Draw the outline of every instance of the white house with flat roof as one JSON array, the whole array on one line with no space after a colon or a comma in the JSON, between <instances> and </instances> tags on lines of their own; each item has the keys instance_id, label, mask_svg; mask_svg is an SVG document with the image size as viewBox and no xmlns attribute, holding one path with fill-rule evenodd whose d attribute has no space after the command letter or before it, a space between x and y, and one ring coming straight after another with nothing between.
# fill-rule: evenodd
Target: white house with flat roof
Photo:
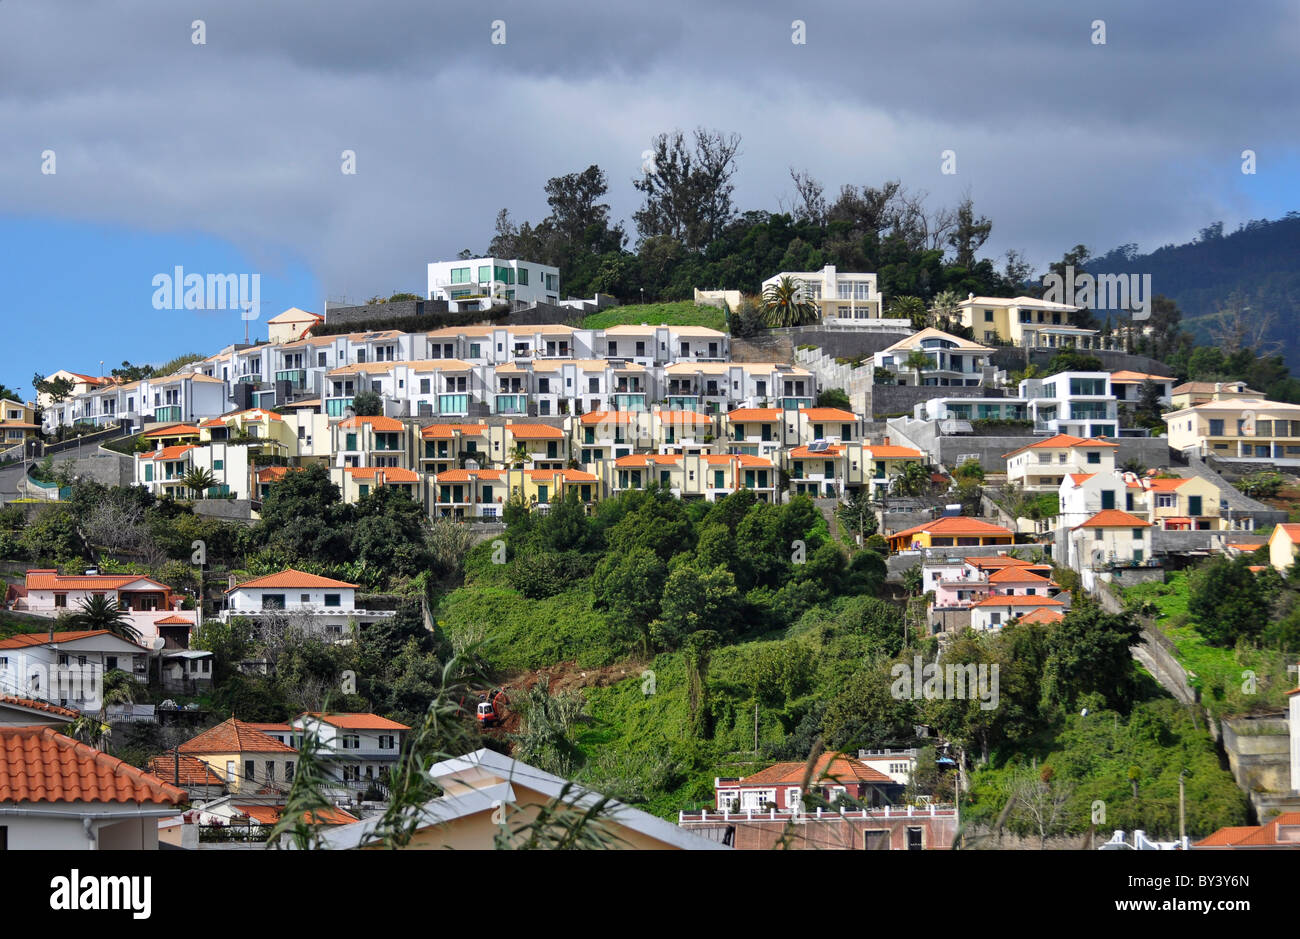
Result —
<instances>
[{"instance_id":1,"label":"white house with flat roof","mask_svg":"<svg viewBox=\"0 0 1300 939\"><path fill-rule=\"evenodd\" d=\"M1108 372L1061 372L1049 377L1024 379L1019 386L1019 396L1027 401L1029 416L1034 422L1034 431L1073 435L1085 438L1114 437L1118 435L1118 421L1117 400L1111 389L1110 376Z\"/></svg>"},{"instance_id":2,"label":"white house with flat roof","mask_svg":"<svg viewBox=\"0 0 1300 939\"><path fill-rule=\"evenodd\" d=\"M453 310L489 308L493 302L509 301L558 303L560 299L560 273L559 268L525 260L486 257L463 260L433 262L428 265L428 299L447 300Z\"/></svg>"}]
</instances>

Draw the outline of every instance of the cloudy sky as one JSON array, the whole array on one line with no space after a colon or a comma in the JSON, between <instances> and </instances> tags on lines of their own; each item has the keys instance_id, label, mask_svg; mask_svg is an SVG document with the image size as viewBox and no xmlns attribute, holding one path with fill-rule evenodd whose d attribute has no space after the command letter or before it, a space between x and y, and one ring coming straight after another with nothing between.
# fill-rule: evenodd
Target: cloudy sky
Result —
<instances>
[{"instance_id":1,"label":"cloudy sky","mask_svg":"<svg viewBox=\"0 0 1300 939\"><path fill-rule=\"evenodd\" d=\"M239 314L154 310L152 277L159 272L260 272L266 311L424 288L426 262L486 247L497 210L507 206L517 221L545 216L545 179L598 163L609 176L614 214L628 219L640 201L631 183L653 134L705 125L742 136L735 198L741 209L790 205L789 166L810 170L829 190L897 178L941 205L969 193L995 226L985 254L1021 249L1041 268L1079 241L1100 253L1126 241L1147 249L1191 238L1205 224L1281 215L1300 206L1296 89L1300 86L1300 4L1131 3L1127 1L1020 3L925 0L891 4L668 1L595 5L577 0L471 3L317 0L0 0L0 315L0 381L29 395L32 371L108 369L123 359L155 362L243 338ZM956 175L940 172L944 150L956 151ZM1257 173L1240 172L1245 149L1256 151ZM356 152L356 174L340 171L345 149ZM806 45L791 43L793 21L805 23ZM505 44L491 42L497 20L505 22ZM194 20L202 20L204 44L195 44Z\"/></svg>"}]
</instances>

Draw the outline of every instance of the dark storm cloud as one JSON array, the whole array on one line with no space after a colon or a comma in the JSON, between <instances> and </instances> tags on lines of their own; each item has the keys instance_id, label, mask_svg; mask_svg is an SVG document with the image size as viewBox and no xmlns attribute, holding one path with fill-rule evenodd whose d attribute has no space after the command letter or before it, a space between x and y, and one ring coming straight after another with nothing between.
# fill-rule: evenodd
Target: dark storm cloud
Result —
<instances>
[{"instance_id":1,"label":"dark storm cloud","mask_svg":"<svg viewBox=\"0 0 1300 939\"><path fill-rule=\"evenodd\" d=\"M1281 213L1285 184L1267 176L1295 154L1297 12L1293 5L1261 2L1240 13L1210 3L963 3L935 0L891 4L639 2L627 5L533 2L471 4L143 0L89 3L5 0L0 5L0 211L106 221L159 230L203 230L235 241L259 264L296 252L314 267L331 295L422 288L425 262L486 245L496 210L509 206L516 220L540 218L545 178L599 163L610 176L615 213L627 217L638 204L630 183L652 134L703 124L742 134L738 205L775 209L790 193L787 166L807 168L834 190L842 183L875 184L894 176L946 203L968 190L996 224L989 249L1021 248L1042 264L1079 240L1100 251L1128 239L1149 246L1187 236L1212 219ZM1259 151L1262 174L1242 184L1240 151ZM58 175L39 175L40 152L50 147L58 153ZM957 151L958 175L940 174L940 152ZM344 149L357 151L357 175L339 172ZM207 44L190 43L193 19L205 20ZM789 42L795 19L806 23L807 46ZM506 21L506 45L490 44L495 19ZM1106 21L1106 45L1090 42L1095 19Z\"/></svg>"}]
</instances>

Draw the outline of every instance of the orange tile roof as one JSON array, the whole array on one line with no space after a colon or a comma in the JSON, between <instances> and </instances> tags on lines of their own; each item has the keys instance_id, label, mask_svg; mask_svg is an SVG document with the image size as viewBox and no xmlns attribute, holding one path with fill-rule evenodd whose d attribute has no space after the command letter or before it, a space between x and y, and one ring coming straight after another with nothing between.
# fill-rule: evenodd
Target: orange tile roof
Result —
<instances>
[{"instance_id":1,"label":"orange tile roof","mask_svg":"<svg viewBox=\"0 0 1300 939\"><path fill-rule=\"evenodd\" d=\"M231 718L191 738L179 746L179 751L183 753L216 754L250 752L258 753L275 752L296 753L294 749L255 729L250 725L235 718Z\"/></svg>"},{"instance_id":2,"label":"orange tile roof","mask_svg":"<svg viewBox=\"0 0 1300 939\"><path fill-rule=\"evenodd\" d=\"M891 777L856 759L839 753L824 753L816 760L810 779L810 785L832 781L841 782L894 783ZM806 762L784 762L775 764L741 780L741 785L799 783L803 780L806 770Z\"/></svg>"},{"instance_id":3,"label":"orange tile roof","mask_svg":"<svg viewBox=\"0 0 1300 939\"><path fill-rule=\"evenodd\" d=\"M1064 606L1063 601L1053 598L1038 596L1028 596L994 595L979 601L973 605L980 606L1030 606L1041 607Z\"/></svg>"},{"instance_id":4,"label":"orange tile roof","mask_svg":"<svg viewBox=\"0 0 1300 939\"><path fill-rule=\"evenodd\" d=\"M350 824L360 820L341 808L330 806L303 813L302 819L309 824L336 825ZM279 821L285 806L234 804L233 808L247 816L254 822L260 825L274 825Z\"/></svg>"},{"instance_id":5,"label":"orange tile roof","mask_svg":"<svg viewBox=\"0 0 1300 939\"><path fill-rule=\"evenodd\" d=\"M658 413L661 421L668 423L693 423L712 424L712 417L705 413L683 410L662 410Z\"/></svg>"},{"instance_id":6,"label":"orange tile roof","mask_svg":"<svg viewBox=\"0 0 1300 939\"><path fill-rule=\"evenodd\" d=\"M1129 370L1119 370L1111 373L1111 379L1112 383L1125 383L1142 382L1149 379L1155 381L1173 381L1172 377L1156 375Z\"/></svg>"},{"instance_id":7,"label":"orange tile roof","mask_svg":"<svg viewBox=\"0 0 1300 939\"><path fill-rule=\"evenodd\" d=\"M195 757L168 753L148 759L148 770L164 781L183 786L198 786L202 785L223 786L227 782L206 763ZM179 771L176 765L179 757ZM174 782L179 778L179 783Z\"/></svg>"},{"instance_id":8,"label":"orange tile roof","mask_svg":"<svg viewBox=\"0 0 1300 939\"><path fill-rule=\"evenodd\" d=\"M222 417L223 421L241 417L247 417L260 420L263 416L275 421L284 421L283 416L275 412L259 408L252 408L227 414Z\"/></svg>"},{"instance_id":9,"label":"orange tile roof","mask_svg":"<svg viewBox=\"0 0 1300 939\"><path fill-rule=\"evenodd\" d=\"M140 455L140 459L153 460L174 460L192 450L197 448L193 445L173 445Z\"/></svg>"},{"instance_id":10,"label":"orange tile roof","mask_svg":"<svg viewBox=\"0 0 1300 939\"><path fill-rule=\"evenodd\" d=\"M872 458L889 459L896 459L900 458L909 459L919 459L925 456L921 451L906 447L891 445L871 445L863 448L865 453L869 454Z\"/></svg>"},{"instance_id":11,"label":"orange tile roof","mask_svg":"<svg viewBox=\"0 0 1300 939\"><path fill-rule=\"evenodd\" d=\"M560 429L546 424L530 423L517 423L505 425L513 437L525 439L561 438L565 435Z\"/></svg>"},{"instance_id":12,"label":"orange tile roof","mask_svg":"<svg viewBox=\"0 0 1300 939\"><path fill-rule=\"evenodd\" d=\"M973 518L958 516L947 516L887 536L891 538L898 538L927 531L933 535L998 535L1013 536L1012 532L1004 527Z\"/></svg>"},{"instance_id":13,"label":"orange tile roof","mask_svg":"<svg viewBox=\"0 0 1300 939\"><path fill-rule=\"evenodd\" d=\"M558 475L566 481L577 482L592 482L597 481L597 477L590 473L573 469L531 469L526 471L531 478L552 478Z\"/></svg>"},{"instance_id":14,"label":"orange tile roof","mask_svg":"<svg viewBox=\"0 0 1300 939\"><path fill-rule=\"evenodd\" d=\"M173 436L192 436L197 435L201 432L199 426L188 424L178 424L172 426L148 432L142 435L147 438L163 438Z\"/></svg>"},{"instance_id":15,"label":"orange tile roof","mask_svg":"<svg viewBox=\"0 0 1300 939\"><path fill-rule=\"evenodd\" d=\"M811 420L818 421L829 421L852 422L859 420L853 412L842 409L830 407L801 408L799 412L805 415Z\"/></svg>"},{"instance_id":16,"label":"orange tile roof","mask_svg":"<svg viewBox=\"0 0 1300 939\"><path fill-rule=\"evenodd\" d=\"M639 414L645 414L649 419L649 412L619 411L594 411L583 414L580 419L580 423L585 426L592 426L604 423L625 424L632 423Z\"/></svg>"},{"instance_id":17,"label":"orange tile roof","mask_svg":"<svg viewBox=\"0 0 1300 939\"><path fill-rule=\"evenodd\" d=\"M843 454L845 449L843 445L828 445L825 450L813 451L806 446L795 447L788 452L791 459L813 459L829 457L837 457Z\"/></svg>"},{"instance_id":18,"label":"orange tile roof","mask_svg":"<svg viewBox=\"0 0 1300 939\"><path fill-rule=\"evenodd\" d=\"M56 644L76 641L99 636L112 635L108 629L99 630L69 631L56 632L52 634L45 632L14 635L0 641L0 650L35 647L48 644L52 642Z\"/></svg>"},{"instance_id":19,"label":"orange tile roof","mask_svg":"<svg viewBox=\"0 0 1300 939\"><path fill-rule=\"evenodd\" d=\"M419 475L414 471L400 467L344 467L345 471L354 479L374 479L382 476L383 481L389 483L411 483L419 481Z\"/></svg>"},{"instance_id":20,"label":"orange tile roof","mask_svg":"<svg viewBox=\"0 0 1300 939\"><path fill-rule=\"evenodd\" d=\"M749 454L704 454L703 458L707 464L716 466L721 465L733 464L739 467L752 467L769 468L773 466L772 460Z\"/></svg>"},{"instance_id":21,"label":"orange tile roof","mask_svg":"<svg viewBox=\"0 0 1300 939\"><path fill-rule=\"evenodd\" d=\"M1067 474L1073 485L1078 486L1097 475L1098 474Z\"/></svg>"},{"instance_id":22,"label":"orange tile roof","mask_svg":"<svg viewBox=\"0 0 1300 939\"><path fill-rule=\"evenodd\" d=\"M42 711L57 715L74 719L80 716L78 711L47 702L6 694L0 694L0 704L6 704L23 708Z\"/></svg>"},{"instance_id":23,"label":"orange tile roof","mask_svg":"<svg viewBox=\"0 0 1300 939\"><path fill-rule=\"evenodd\" d=\"M189 798L185 791L166 783L157 777L50 728L28 727L0 727L0 803L146 803L168 805L186 803Z\"/></svg>"},{"instance_id":24,"label":"orange tile roof","mask_svg":"<svg viewBox=\"0 0 1300 939\"><path fill-rule=\"evenodd\" d=\"M237 585L225 592L243 588L268 589L286 588L291 589L304 589L320 587L356 588L358 585L299 571L291 568L270 575L266 575Z\"/></svg>"},{"instance_id":25,"label":"orange tile roof","mask_svg":"<svg viewBox=\"0 0 1300 939\"><path fill-rule=\"evenodd\" d=\"M682 457L678 454L632 453L616 459L613 464L617 467L640 467L652 464L659 465L677 465Z\"/></svg>"},{"instance_id":26,"label":"orange tile roof","mask_svg":"<svg viewBox=\"0 0 1300 939\"><path fill-rule=\"evenodd\" d=\"M730 422L745 422L750 421L769 422L781 419L783 411L779 408L739 408L728 412L727 417Z\"/></svg>"},{"instance_id":27,"label":"orange tile roof","mask_svg":"<svg viewBox=\"0 0 1300 939\"><path fill-rule=\"evenodd\" d=\"M451 469L432 475L437 482L468 482L476 479L495 480L501 479L502 471L489 469L472 470L456 469Z\"/></svg>"},{"instance_id":28,"label":"orange tile roof","mask_svg":"<svg viewBox=\"0 0 1300 939\"><path fill-rule=\"evenodd\" d=\"M1190 478L1153 478L1147 481L1149 490L1160 492L1166 492L1171 491L1190 481Z\"/></svg>"},{"instance_id":29,"label":"orange tile roof","mask_svg":"<svg viewBox=\"0 0 1300 939\"><path fill-rule=\"evenodd\" d=\"M1003 455L1004 458L1012 456L1030 449L1050 448L1055 449L1059 448L1068 449L1086 446L1100 446L1118 448L1118 445L1098 438L1082 438L1067 434L1057 434L1051 437L1017 449Z\"/></svg>"},{"instance_id":30,"label":"orange tile roof","mask_svg":"<svg viewBox=\"0 0 1300 939\"><path fill-rule=\"evenodd\" d=\"M988 582L992 584L999 583L1035 583L1040 582L1051 583L1050 579L1018 566L1005 566L989 575Z\"/></svg>"},{"instance_id":31,"label":"orange tile roof","mask_svg":"<svg viewBox=\"0 0 1300 939\"><path fill-rule=\"evenodd\" d=\"M53 570L28 570L25 577L25 586L30 590L63 590L67 589L98 590L117 590L135 582L146 582L152 584L162 591L170 591L169 587L144 576L134 575L62 575Z\"/></svg>"},{"instance_id":32,"label":"orange tile roof","mask_svg":"<svg viewBox=\"0 0 1300 939\"><path fill-rule=\"evenodd\" d=\"M1265 825L1259 826L1236 826L1220 829L1205 839L1195 843L1194 847L1234 847L1249 848L1272 847L1287 847L1300 848L1300 841L1281 841L1278 837L1278 827L1287 827L1300 826L1300 812L1281 813Z\"/></svg>"},{"instance_id":33,"label":"orange tile roof","mask_svg":"<svg viewBox=\"0 0 1300 939\"><path fill-rule=\"evenodd\" d=\"M1035 566L1033 562L1003 554L989 557L969 557L962 559L967 563L979 569L998 567L1030 567Z\"/></svg>"},{"instance_id":34,"label":"orange tile roof","mask_svg":"<svg viewBox=\"0 0 1300 939\"><path fill-rule=\"evenodd\" d=\"M340 422L338 426L344 429L359 429L369 424L374 431L388 432L401 431L404 426L400 421L384 416L356 416Z\"/></svg>"},{"instance_id":35,"label":"orange tile roof","mask_svg":"<svg viewBox=\"0 0 1300 939\"><path fill-rule=\"evenodd\" d=\"M1109 527L1126 528L1151 527L1149 522L1123 510L1111 509L1104 509L1079 525L1074 526L1072 530L1077 530L1081 528L1104 528Z\"/></svg>"},{"instance_id":36,"label":"orange tile roof","mask_svg":"<svg viewBox=\"0 0 1300 939\"><path fill-rule=\"evenodd\" d=\"M155 621L155 625L193 625L193 620L182 616L173 614Z\"/></svg>"},{"instance_id":37,"label":"orange tile roof","mask_svg":"<svg viewBox=\"0 0 1300 939\"><path fill-rule=\"evenodd\" d=\"M1300 524L1294 523L1283 523L1276 526L1276 528L1282 530L1289 536L1292 541L1300 541Z\"/></svg>"},{"instance_id":38,"label":"orange tile roof","mask_svg":"<svg viewBox=\"0 0 1300 939\"><path fill-rule=\"evenodd\" d=\"M247 722L247 725L262 732L282 732L287 733L292 732L291 726L286 722Z\"/></svg>"},{"instance_id":39,"label":"orange tile roof","mask_svg":"<svg viewBox=\"0 0 1300 939\"><path fill-rule=\"evenodd\" d=\"M323 722L342 729L369 730L409 730L410 726L370 713L318 712L307 712L298 718L311 717Z\"/></svg>"},{"instance_id":40,"label":"orange tile roof","mask_svg":"<svg viewBox=\"0 0 1300 939\"><path fill-rule=\"evenodd\" d=\"M303 470L303 467L270 466L257 471L257 482L273 482L285 478L290 471L299 472Z\"/></svg>"},{"instance_id":41,"label":"orange tile roof","mask_svg":"<svg viewBox=\"0 0 1300 939\"><path fill-rule=\"evenodd\" d=\"M1064 614L1059 611L1050 609L1046 607L1040 607L1016 618L1022 623L1056 623L1064 620Z\"/></svg>"},{"instance_id":42,"label":"orange tile roof","mask_svg":"<svg viewBox=\"0 0 1300 939\"><path fill-rule=\"evenodd\" d=\"M487 433L488 426L475 424L451 423L440 424L436 423L425 426L421 431L421 438L426 439L452 439L458 431L463 435L483 435Z\"/></svg>"}]
</instances>

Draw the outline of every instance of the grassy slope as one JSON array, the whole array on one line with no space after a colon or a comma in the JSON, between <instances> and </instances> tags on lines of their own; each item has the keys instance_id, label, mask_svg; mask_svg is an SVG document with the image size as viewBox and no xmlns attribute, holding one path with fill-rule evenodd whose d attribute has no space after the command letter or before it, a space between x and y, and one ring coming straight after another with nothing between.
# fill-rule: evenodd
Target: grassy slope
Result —
<instances>
[{"instance_id":1,"label":"grassy slope","mask_svg":"<svg viewBox=\"0 0 1300 939\"><path fill-rule=\"evenodd\" d=\"M583 328L600 329L623 324L638 324L697 325L726 332L726 321L724 311L715 307L697 306L690 301L669 303L637 304L608 309L585 317L582 323Z\"/></svg>"},{"instance_id":2,"label":"grassy slope","mask_svg":"<svg viewBox=\"0 0 1300 939\"><path fill-rule=\"evenodd\" d=\"M1198 631L1188 612L1187 575L1183 571L1169 574L1167 584L1151 583L1126 588L1125 596L1155 603L1160 612L1156 625L1175 643L1177 660L1193 675L1192 684L1201 691L1202 701L1214 716L1232 716L1285 706L1285 694L1295 683L1288 680L1285 657L1281 653L1245 648L1220 648L1209 645ZM1243 693L1247 670L1256 674L1256 694Z\"/></svg>"}]
</instances>

